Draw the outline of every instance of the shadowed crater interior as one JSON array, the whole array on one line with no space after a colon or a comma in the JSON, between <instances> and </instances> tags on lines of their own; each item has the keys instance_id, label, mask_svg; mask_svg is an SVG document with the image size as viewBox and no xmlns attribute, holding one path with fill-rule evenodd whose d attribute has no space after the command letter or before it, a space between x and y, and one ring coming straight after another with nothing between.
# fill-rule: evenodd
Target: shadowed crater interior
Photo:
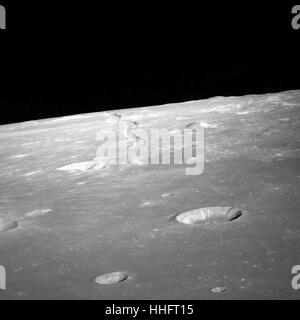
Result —
<instances>
[{"instance_id":1,"label":"shadowed crater interior","mask_svg":"<svg viewBox=\"0 0 300 320\"><path fill-rule=\"evenodd\" d=\"M3 221L1 218L0 221L0 232L4 232L14 229L18 227L18 222L16 221Z\"/></svg>"}]
</instances>

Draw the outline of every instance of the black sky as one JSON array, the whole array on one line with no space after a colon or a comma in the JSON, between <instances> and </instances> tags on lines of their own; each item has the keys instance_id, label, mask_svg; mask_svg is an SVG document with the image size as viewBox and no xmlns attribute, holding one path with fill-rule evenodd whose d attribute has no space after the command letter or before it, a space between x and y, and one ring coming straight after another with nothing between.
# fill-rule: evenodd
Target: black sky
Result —
<instances>
[{"instance_id":1,"label":"black sky","mask_svg":"<svg viewBox=\"0 0 300 320\"><path fill-rule=\"evenodd\" d=\"M206 98L211 96L253 94L300 88L299 46L300 32L291 28L291 9L295 3L270 4L237 2L213 2L189 4L182 2L177 5L173 2L155 5L151 2L129 3L110 2L106 4L102 1L69 2L41 1L16 4L0 1L7 8L7 30L0 30L0 55L1 61L0 88L1 124L78 113L99 111L103 109L141 106Z\"/></svg>"}]
</instances>

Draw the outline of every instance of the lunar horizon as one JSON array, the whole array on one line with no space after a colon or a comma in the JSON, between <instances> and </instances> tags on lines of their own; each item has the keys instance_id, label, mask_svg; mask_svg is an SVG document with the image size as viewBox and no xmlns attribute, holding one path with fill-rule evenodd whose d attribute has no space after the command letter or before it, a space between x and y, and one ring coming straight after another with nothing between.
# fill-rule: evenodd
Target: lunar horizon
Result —
<instances>
[{"instance_id":1,"label":"lunar horizon","mask_svg":"<svg viewBox=\"0 0 300 320\"><path fill-rule=\"evenodd\" d=\"M0 126L0 264L5 270L5 291L2 277L0 299L133 299L299 299L299 292L293 288L293 267L299 264L300 227L299 210L299 154L300 90L293 90L269 94L223 97L146 107L106 111L10 124ZM114 164L108 162L101 167L96 159L99 146L97 134L116 128L111 118L114 112L118 112L129 127L136 123L145 130L165 129L171 132L177 129L192 128L199 122L204 129L204 166L201 175L186 175L184 166L173 164L146 165L142 163ZM125 137L134 143L135 136L131 134Z\"/></svg>"}]
</instances>

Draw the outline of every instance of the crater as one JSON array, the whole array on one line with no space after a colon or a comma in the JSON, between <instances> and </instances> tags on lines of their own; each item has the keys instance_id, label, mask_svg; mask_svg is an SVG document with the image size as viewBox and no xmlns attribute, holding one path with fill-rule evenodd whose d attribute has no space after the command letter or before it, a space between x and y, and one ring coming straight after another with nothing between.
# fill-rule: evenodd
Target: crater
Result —
<instances>
[{"instance_id":1,"label":"crater","mask_svg":"<svg viewBox=\"0 0 300 320\"><path fill-rule=\"evenodd\" d=\"M215 287L210 290L214 293L223 293L229 290L227 289L229 288L223 287Z\"/></svg>"},{"instance_id":2,"label":"crater","mask_svg":"<svg viewBox=\"0 0 300 320\"><path fill-rule=\"evenodd\" d=\"M27 212L25 215L25 217L30 217L30 218L43 216L47 215L47 214L52 212L52 210L50 209L36 209L38 210L34 210L30 212Z\"/></svg>"},{"instance_id":3,"label":"crater","mask_svg":"<svg viewBox=\"0 0 300 320\"><path fill-rule=\"evenodd\" d=\"M232 221L240 217L244 213L240 209L232 207L208 207L204 208L201 208L188 211L182 213L175 216L176 221L185 224L193 225L202 224L208 224L223 223Z\"/></svg>"},{"instance_id":4,"label":"crater","mask_svg":"<svg viewBox=\"0 0 300 320\"><path fill-rule=\"evenodd\" d=\"M175 193L165 193L160 196L163 198L171 197L175 196Z\"/></svg>"},{"instance_id":5,"label":"crater","mask_svg":"<svg viewBox=\"0 0 300 320\"><path fill-rule=\"evenodd\" d=\"M186 124L184 128L187 129L196 129L198 124L197 122L191 122L193 123L188 123L187 126Z\"/></svg>"},{"instance_id":6,"label":"crater","mask_svg":"<svg viewBox=\"0 0 300 320\"><path fill-rule=\"evenodd\" d=\"M4 221L0 219L0 232L4 232L14 229L18 227L18 222L16 221Z\"/></svg>"},{"instance_id":7,"label":"crater","mask_svg":"<svg viewBox=\"0 0 300 320\"><path fill-rule=\"evenodd\" d=\"M95 280L96 283L103 285L110 285L115 284L126 281L128 278L129 277L127 273L123 271L117 271L119 272L114 272L105 274L98 276Z\"/></svg>"}]
</instances>

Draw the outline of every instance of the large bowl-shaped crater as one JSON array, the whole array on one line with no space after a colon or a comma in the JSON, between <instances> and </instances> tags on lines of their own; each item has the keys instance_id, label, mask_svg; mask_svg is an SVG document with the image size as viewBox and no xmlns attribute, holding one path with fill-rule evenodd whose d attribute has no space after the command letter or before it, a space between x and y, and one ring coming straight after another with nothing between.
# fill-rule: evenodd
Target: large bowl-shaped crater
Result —
<instances>
[{"instance_id":1,"label":"large bowl-shaped crater","mask_svg":"<svg viewBox=\"0 0 300 320\"><path fill-rule=\"evenodd\" d=\"M232 207L204 207L206 208L201 208L188 211L179 214L175 217L176 221L185 224L193 225L202 224L208 224L223 223L232 221L240 217L244 213L240 209Z\"/></svg>"}]
</instances>

